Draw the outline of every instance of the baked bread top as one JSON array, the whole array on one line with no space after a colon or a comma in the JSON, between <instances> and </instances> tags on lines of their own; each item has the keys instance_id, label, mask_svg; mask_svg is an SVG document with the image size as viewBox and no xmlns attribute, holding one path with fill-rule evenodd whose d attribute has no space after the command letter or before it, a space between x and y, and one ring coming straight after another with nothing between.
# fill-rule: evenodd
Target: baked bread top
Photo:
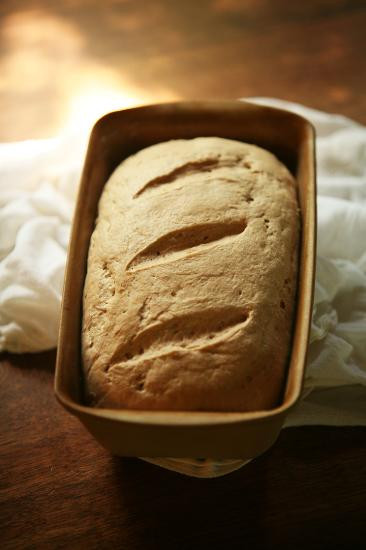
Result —
<instances>
[{"instance_id":1,"label":"baked bread top","mask_svg":"<svg viewBox=\"0 0 366 550\"><path fill-rule=\"evenodd\" d=\"M288 170L271 153L253 145L215 137L175 140L147 147L122 162L107 182L99 203L99 212L90 246L84 292L82 339L82 353L87 400L94 406L154 410L250 411L270 408L277 404L281 395L290 343L296 284L298 235L298 212L295 182Z\"/></svg>"}]
</instances>

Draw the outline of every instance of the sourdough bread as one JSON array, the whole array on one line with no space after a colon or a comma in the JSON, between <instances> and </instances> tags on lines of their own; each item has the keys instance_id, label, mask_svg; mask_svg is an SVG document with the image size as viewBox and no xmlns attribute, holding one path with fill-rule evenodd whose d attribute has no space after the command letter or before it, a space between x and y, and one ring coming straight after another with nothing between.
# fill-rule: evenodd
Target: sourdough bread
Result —
<instances>
[{"instance_id":1,"label":"sourdough bread","mask_svg":"<svg viewBox=\"0 0 366 550\"><path fill-rule=\"evenodd\" d=\"M297 266L299 225L295 181L285 166L270 153L256 146L221 138L207 137L188 140L175 140L151 146L124 160L107 182L100 200L98 216L90 245L84 293L82 336L82 355L87 401L100 407L159 410L251 411L271 408L279 402L284 382L293 322Z\"/></svg>"}]
</instances>

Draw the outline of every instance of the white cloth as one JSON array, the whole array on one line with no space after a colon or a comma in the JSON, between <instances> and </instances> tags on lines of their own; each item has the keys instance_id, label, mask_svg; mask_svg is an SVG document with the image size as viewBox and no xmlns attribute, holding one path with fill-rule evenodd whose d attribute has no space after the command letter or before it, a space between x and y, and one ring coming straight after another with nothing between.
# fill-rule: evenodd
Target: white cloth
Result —
<instances>
[{"instance_id":1,"label":"white cloth","mask_svg":"<svg viewBox=\"0 0 366 550\"><path fill-rule=\"evenodd\" d=\"M315 301L308 362L303 398L285 422L287 426L309 424L366 425L366 128L342 116L328 114L279 100L264 98L254 98L249 101L281 107L301 114L313 123L317 133L318 200L318 251ZM19 352L44 350L56 346L63 276L68 238L75 194L85 147L85 136L70 136L58 139L0 145L0 350Z\"/></svg>"},{"instance_id":2,"label":"white cloth","mask_svg":"<svg viewBox=\"0 0 366 550\"><path fill-rule=\"evenodd\" d=\"M61 297L66 254L74 203L86 140L70 136L56 139L0 144L0 351L21 352L35 352L55 347L57 340Z\"/></svg>"}]
</instances>

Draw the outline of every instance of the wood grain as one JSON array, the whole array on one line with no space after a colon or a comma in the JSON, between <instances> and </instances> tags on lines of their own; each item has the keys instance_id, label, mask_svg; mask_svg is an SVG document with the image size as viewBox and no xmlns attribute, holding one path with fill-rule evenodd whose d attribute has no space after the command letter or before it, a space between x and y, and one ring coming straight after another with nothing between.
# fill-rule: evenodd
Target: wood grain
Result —
<instances>
[{"instance_id":1,"label":"wood grain","mask_svg":"<svg viewBox=\"0 0 366 550\"><path fill-rule=\"evenodd\" d=\"M97 445L80 424L57 404L53 392L54 350L43 354L0 357L0 549L109 548L135 549L256 548L364 548L366 539L366 428L313 427L285 429L273 449L237 472L215 480L194 480L134 459L115 459ZM52 135L64 124L75 89L81 89L95 78L134 96L146 94L149 99L237 97L251 95L275 96L302 102L317 108L339 112L366 123L365 68L366 33L366 3L359 0L319 0L290 3L284 0L208 0L177 3L167 1L66 0L57 3L44 0L2 0L0 7L0 103L0 140L9 140Z\"/></svg>"},{"instance_id":2,"label":"wood grain","mask_svg":"<svg viewBox=\"0 0 366 550\"><path fill-rule=\"evenodd\" d=\"M110 110L125 107L125 101L150 102L172 99L212 99L257 96L271 96L300 102L319 109L339 112L366 123L366 81L365 46L366 6L364 0L314 0L310 2L289 2L285 0L187 0L182 3L160 0L149 2L142 0L79 0L56 2L45 0L2 0L0 10L0 102L0 140L12 140L52 135L71 122L70 117L77 123L83 122L81 115L91 116L101 114L96 102Z\"/></svg>"},{"instance_id":3,"label":"wood grain","mask_svg":"<svg viewBox=\"0 0 366 550\"><path fill-rule=\"evenodd\" d=\"M189 478L134 459L115 458L99 447L76 419L65 412L57 403L53 394L53 371L55 352L42 354L17 356L4 355L1 360L2 383L0 387L1 418L0 471L0 540L2 549L45 548L111 548L146 549L239 548L249 547L268 548L328 548L343 547L362 548L365 538L366 452L364 428L295 428L283 430L275 447L240 470L222 478L207 480Z\"/></svg>"}]
</instances>

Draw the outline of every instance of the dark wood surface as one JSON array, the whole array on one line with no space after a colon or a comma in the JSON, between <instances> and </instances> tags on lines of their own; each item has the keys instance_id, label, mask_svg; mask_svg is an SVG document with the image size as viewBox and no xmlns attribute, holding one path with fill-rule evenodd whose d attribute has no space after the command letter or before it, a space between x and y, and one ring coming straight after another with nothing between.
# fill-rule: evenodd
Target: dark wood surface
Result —
<instances>
[{"instance_id":1,"label":"dark wood surface","mask_svg":"<svg viewBox=\"0 0 366 550\"><path fill-rule=\"evenodd\" d=\"M366 462L365 429L312 427L283 430L275 446L261 457L230 475L210 480L189 478L134 459L114 458L97 445L76 419L60 408L53 395L53 371L55 352L30 356L3 356L1 366L0 403L2 423L0 453L0 532L1 548L124 548L128 549L263 548L364 548L366 537L365 511L366 483Z\"/></svg>"},{"instance_id":2,"label":"dark wood surface","mask_svg":"<svg viewBox=\"0 0 366 550\"><path fill-rule=\"evenodd\" d=\"M266 548L366 548L366 429L317 427L285 429L272 449L242 469L220 479L202 480L185 477L135 459L116 459L99 447L81 425L58 405L53 394L54 351L33 355L3 355L0 359L0 548L121 548L125 549ZM83 0L57 2L16 0L6 0L0 3L1 32L0 47L0 140L50 136L64 124L75 89L81 93L95 80L134 97L157 101L178 98L214 98L253 95L277 96L350 116L366 124L366 79L365 60L366 40L366 5L364 1L326 0L299 2L260 0L206 0L198 2Z\"/></svg>"},{"instance_id":3,"label":"dark wood surface","mask_svg":"<svg viewBox=\"0 0 366 550\"><path fill-rule=\"evenodd\" d=\"M78 121L87 110L99 112L98 104L118 108L113 95L120 93L127 102L154 102L167 99L208 98L234 98L248 96L271 96L300 102L320 109L340 112L366 123L366 96L365 43L366 9L364 0L314 0L308 1L268 0L108 0L1 0L0 5L0 141L52 135L69 123L72 116Z\"/></svg>"}]
</instances>

